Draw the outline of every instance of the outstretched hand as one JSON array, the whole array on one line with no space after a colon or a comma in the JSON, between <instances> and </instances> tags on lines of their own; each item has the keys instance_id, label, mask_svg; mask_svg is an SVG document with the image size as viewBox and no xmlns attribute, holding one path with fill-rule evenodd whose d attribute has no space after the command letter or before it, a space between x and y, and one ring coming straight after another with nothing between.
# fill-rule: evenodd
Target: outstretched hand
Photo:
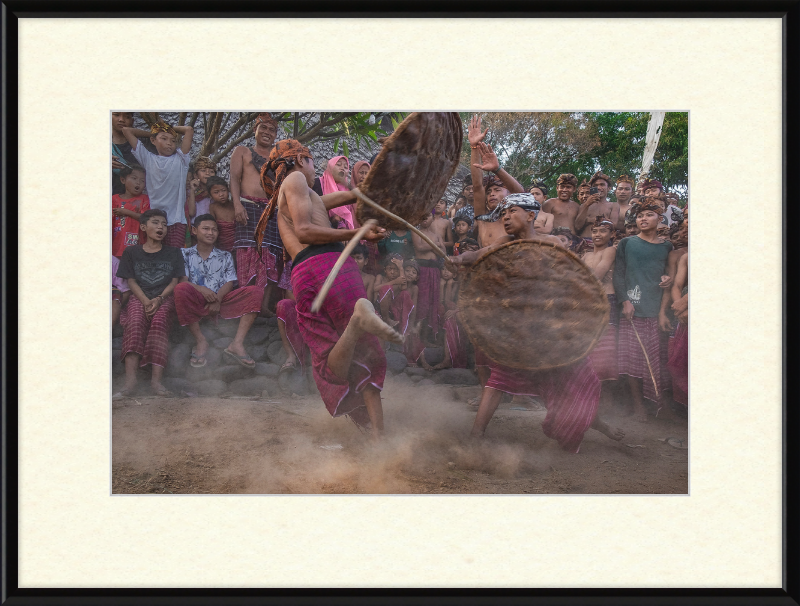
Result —
<instances>
[{"instance_id":1,"label":"outstretched hand","mask_svg":"<svg viewBox=\"0 0 800 606\"><path fill-rule=\"evenodd\" d=\"M468 128L468 139L471 146L477 145L478 143L482 142L488 132L488 128L481 133L482 123L481 119L476 113L471 119Z\"/></svg>"},{"instance_id":2,"label":"outstretched hand","mask_svg":"<svg viewBox=\"0 0 800 606\"><path fill-rule=\"evenodd\" d=\"M496 155L488 144L481 142L477 145L481 156L482 163L474 163L473 166L489 172L496 172L499 168L499 161Z\"/></svg>"}]
</instances>

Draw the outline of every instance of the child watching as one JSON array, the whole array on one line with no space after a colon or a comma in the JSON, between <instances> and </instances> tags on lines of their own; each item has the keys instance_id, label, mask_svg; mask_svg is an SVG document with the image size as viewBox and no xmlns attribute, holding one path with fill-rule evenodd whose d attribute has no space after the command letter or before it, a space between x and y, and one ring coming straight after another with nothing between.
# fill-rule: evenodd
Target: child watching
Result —
<instances>
[{"instance_id":1,"label":"child watching","mask_svg":"<svg viewBox=\"0 0 800 606\"><path fill-rule=\"evenodd\" d=\"M216 174L216 165L212 162L210 158L204 156L197 159L191 171L192 178L187 189L186 215L190 225L195 217L201 215L209 213L209 208L211 201L207 188L207 179Z\"/></svg>"},{"instance_id":2,"label":"child watching","mask_svg":"<svg viewBox=\"0 0 800 606\"><path fill-rule=\"evenodd\" d=\"M125 126L121 129L131 146L133 154L146 171L146 182L151 208L163 210L166 215L168 231L163 243L168 246L182 248L186 242L186 217L184 209L186 200L186 178L188 173L189 155L192 143L193 129L189 126L178 126L173 128L162 121L152 125L150 132ZM158 153L154 154L138 141L139 136L149 136ZM177 148L177 134L183 135L181 147Z\"/></svg>"},{"instance_id":3,"label":"child watching","mask_svg":"<svg viewBox=\"0 0 800 606\"><path fill-rule=\"evenodd\" d=\"M135 389L137 368L152 365L151 387L155 395L166 397L173 396L162 384L161 379L167 362L169 329L175 314L175 303L172 295L179 278L185 275L183 258L179 249L162 244L168 232L166 212L159 209L150 209L140 215L140 229L146 233L147 238L144 244L125 248L115 276L128 279L128 285L133 295L128 302L124 327L121 357L125 364L125 387L114 398L130 397Z\"/></svg>"},{"instance_id":4,"label":"child watching","mask_svg":"<svg viewBox=\"0 0 800 606\"><path fill-rule=\"evenodd\" d=\"M375 276L365 272L365 267L369 253L367 247L363 244L357 244L350 256L355 260L355 261L359 269L364 286L367 294L366 298L370 301L374 300L375 289L374 291L376 278Z\"/></svg>"},{"instance_id":5,"label":"child watching","mask_svg":"<svg viewBox=\"0 0 800 606\"><path fill-rule=\"evenodd\" d=\"M454 232L456 241L453 245L453 255L456 256L460 254L460 250L465 240L470 239L469 235L472 227L472 220L466 215L458 215L454 221Z\"/></svg>"},{"instance_id":6,"label":"child watching","mask_svg":"<svg viewBox=\"0 0 800 606\"><path fill-rule=\"evenodd\" d=\"M403 257L398 253L388 253L383 259L383 274L376 276L374 287L374 291L376 294L383 285L401 278L403 271ZM379 309L379 305L376 304L376 309ZM394 264L394 269L389 265Z\"/></svg>"},{"instance_id":7,"label":"child watching","mask_svg":"<svg viewBox=\"0 0 800 606\"><path fill-rule=\"evenodd\" d=\"M232 202L229 197L229 190L227 182L223 178L216 176L209 176L206 182L206 186L211 202L207 213L213 216L218 226L219 234L216 244L217 247L225 251L232 253L235 239L235 209Z\"/></svg>"},{"instance_id":8,"label":"child watching","mask_svg":"<svg viewBox=\"0 0 800 606\"><path fill-rule=\"evenodd\" d=\"M129 167L123 167L119 172L119 178L124 188L124 193L112 195L112 255L118 258L122 256L125 247L140 245L140 215L150 208L149 197L142 193L145 186L145 171L140 165L134 165Z\"/></svg>"},{"instance_id":9,"label":"child watching","mask_svg":"<svg viewBox=\"0 0 800 606\"><path fill-rule=\"evenodd\" d=\"M390 307L394 297L394 293L406 289L407 281L402 271L402 261L397 253L392 253L387 255L383 262L384 271L382 275L376 277L374 288L376 295L376 308L380 314L390 326L394 326L398 324L398 320L391 321ZM392 292L392 297L387 298L386 295Z\"/></svg>"},{"instance_id":10,"label":"child watching","mask_svg":"<svg viewBox=\"0 0 800 606\"><path fill-rule=\"evenodd\" d=\"M231 253L219 249L214 246L218 236L217 224L209 213L196 217L191 231L197 239L197 245L181 251L185 266L185 276L175 289L175 305L181 326L188 326L196 341L196 345L191 355L190 366L203 367L207 364L206 355L209 345L199 326L200 319L207 316L229 319L239 318L238 328L231 344L223 350L223 355L231 361L247 368L254 368L255 362L244 349L244 340L261 308L264 288L248 286L233 290L237 278Z\"/></svg>"},{"instance_id":11,"label":"child watching","mask_svg":"<svg viewBox=\"0 0 800 606\"><path fill-rule=\"evenodd\" d=\"M404 274L400 273L399 269L394 262L390 262L385 265L384 270L386 277L391 280L383 284L378 291L378 299L382 317L386 323L393 327L401 334L405 335L410 323L412 313L414 309L414 303L408 290L408 282Z\"/></svg>"}]
</instances>

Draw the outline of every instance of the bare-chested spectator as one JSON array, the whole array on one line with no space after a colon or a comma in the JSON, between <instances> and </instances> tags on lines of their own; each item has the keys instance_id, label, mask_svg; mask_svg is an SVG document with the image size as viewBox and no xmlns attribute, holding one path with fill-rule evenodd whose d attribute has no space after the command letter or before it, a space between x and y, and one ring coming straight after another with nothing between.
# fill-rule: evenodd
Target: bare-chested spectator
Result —
<instances>
[{"instance_id":1,"label":"bare-chested spectator","mask_svg":"<svg viewBox=\"0 0 800 606\"><path fill-rule=\"evenodd\" d=\"M574 221L581 207L572 198L578 186L577 178L572 174L567 173L559 175L556 187L557 197L546 200L542 208L544 212L554 215L553 224L553 228L566 227L571 233L575 233Z\"/></svg>"},{"instance_id":2,"label":"bare-chested spectator","mask_svg":"<svg viewBox=\"0 0 800 606\"><path fill-rule=\"evenodd\" d=\"M578 204L581 205L585 202L588 197L589 193L590 187L589 183L584 179L578 187L577 192L577 196Z\"/></svg>"},{"instance_id":3,"label":"bare-chested spectator","mask_svg":"<svg viewBox=\"0 0 800 606\"><path fill-rule=\"evenodd\" d=\"M543 211L539 211L535 220L534 225L535 231L540 234L551 234L553 227L554 216L550 213ZM544 182L539 181L533 184L529 191L542 207L547 199L548 189Z\"/></svg>"},{"instance_id":4,"label":"bare-chested spectator","mask_svg":"<svg viewBox=\"0 0 800 606\"><path fill-rule=\"evenodd\" d=\"M581 205L579 212L575 219L575 232L583 238L587 245L591 247L593 243L591 233L594 217L602 216L610 220L615 226L619 219L619 205L608 200L608 193L613 183L610 177L598 170L589 181L590 188L588 197Z\"/></svg>"},{"instance_id":5,"label":"bare-chested spectator","mask_svg":"<svg viewBox=\"0 0 800 606\"><path fill-rule=\"evenodd\" d=\"M445 217L447 211L446 207L447 203L444 199L440 199L434 209L434 219L431 228L442 240L446 247L447 252L451 252L455 240L451 221Z\"/></svg>"},{"instance_id":6,"label":"bare-chested spectator","mask_svg":"<svg viewBox=\"0 0 800 606\"><path fill-rule=\"evenodd\" d=\"M503 226L496 221L492 222L479 219L483 215L490 214L506 196L512 193L523 193L524 189L513 177L499 166L499 160L490 146L483 142L488 130L482 131L481 119L476 115L471 120L468 130L469 143L472 149L470 165L473 188L473 206L476 218L478 237L478 241L481 247L490 246L495 240L506 236ZM487 171L494 174L484 178L482 171Z\"/></svg>"},{"instance_id":7,"label":"bare-chested spectator","mask_svg":"<svg viewBox=\"0 0 800 606\"><path fill-rule=\"evenodd\" d=\"M255 147L242 145L235 148L231 156L230 171L230 187L231 199L235 210L236 228L234 247L237 264L237 277L240 288L252 284L265 289L260 314L268 316L273 315L268 306L274 284L283 289L289 288L290 265L284 264L282 241L275 221L269 222L264 238L265 249L261 258L256 251L255 231L262 213L269 201L272 192L265 191L262 186L261 171L273 147L277 134L277 123L269 113L260 113L254 122ZM265 175L274 183L274 173Z\"/></svg>"},{"instance_id":8,"label":"bare-chested spectator","mask_svg":"<svg viewBox=\"0 0 800 606\"><path fill-rule=\"evenodd\" d=\"M616 201L619 206L619 213L616 225L616 229L623 230L625 226L625 216L632 204L632 199L635 184L631 177L627 175L621 175L617 180L615 192Z\"/></svg>"}]
</instances>

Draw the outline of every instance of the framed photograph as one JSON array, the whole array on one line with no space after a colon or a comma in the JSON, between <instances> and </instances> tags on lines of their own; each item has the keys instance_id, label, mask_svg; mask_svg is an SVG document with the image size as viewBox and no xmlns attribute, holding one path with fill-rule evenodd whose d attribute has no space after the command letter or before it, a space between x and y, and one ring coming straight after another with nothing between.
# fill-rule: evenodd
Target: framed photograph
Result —
<instances>
[{"instance_id":1,"label":"framed photograph","mask_svg":"<svg viewBox=\"0 0 800 606\"><path fill-rule=\"evenodd\" d=\"M789 438L799 424L784 392L784 206L792 197L785 177L798 156L789 143L797 120L797 2L735 6L660 4L637 12L568 13L553 4L494 12L321 13L308 16L287 12L185 13L182 5L125 13L55 4L44 9L4 4L4 293L4 601L13 604L71 601L349 603L431 596L442 601L568 603L797 603L797 449ZM515 347L506 316L475 307L492 261L522 251L516 239L582 276L558 288L592 285L579 299L581 314L596 312L589 355L571 356L553 329L544 295L518 291L532 336ZM628 254L631 241L662 248L670 310L690 269L693 295L688 350L688 401L676 392L672 343L658 307L640 324L641 278L620 281L626 266L600 257L611 248L635 264L648 252ZM326 337L312 301L350 239L360 259L344 255L330 298L346 279L357 292L348 312ZM612 324L615 348L634 347L637 369L602 382L599 344ZM411 133L432 151L436 170L414 187L392 158L408 152ZM400 201L377 200L410 222L370 226L368 208L388 174ZM300 219L299 194L319 208L314 241ZM579 380L574 364L585 364L597 390L564 395ZM120 307L109 318L108 275L113 262ZM582 417L556 418L568 402L590 402ZM681 275L679 253L687 236L694 255ZM437 137L418 136L435 115ZM363 353L364 335L375 335L375 349Z\"/></svg>"}]
</instances>

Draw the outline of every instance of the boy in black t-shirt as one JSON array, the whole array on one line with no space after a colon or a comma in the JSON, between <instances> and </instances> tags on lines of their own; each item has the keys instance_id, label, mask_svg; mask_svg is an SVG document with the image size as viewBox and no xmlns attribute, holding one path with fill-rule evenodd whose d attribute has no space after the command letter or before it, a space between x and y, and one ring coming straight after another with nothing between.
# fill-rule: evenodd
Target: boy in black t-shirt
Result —
<instances>
[{"instance_id":1,"label":"boy in black t-shirt","mask_svg":"<svg viewBox=\"0 0 800 606\"><path fill-rule=\"evenodd\" d=\"M152 365L151 385L154 393L160 396L173 396L160 382L167 362L169 328L175 316L175 306L172 294L179 278L185 275L184 262L180 249L161 244L167 233L167 216L163 210L151 209L141 214L139 228L147 234L147 241L142 245L128 247L124 250L116 275L127 280L132 294L123 321L124 331L121 357L125 364L126 374L124 389L113 396L119 398L130 396L135 387L137 367Z\"/></svg>"}]
</instances>

